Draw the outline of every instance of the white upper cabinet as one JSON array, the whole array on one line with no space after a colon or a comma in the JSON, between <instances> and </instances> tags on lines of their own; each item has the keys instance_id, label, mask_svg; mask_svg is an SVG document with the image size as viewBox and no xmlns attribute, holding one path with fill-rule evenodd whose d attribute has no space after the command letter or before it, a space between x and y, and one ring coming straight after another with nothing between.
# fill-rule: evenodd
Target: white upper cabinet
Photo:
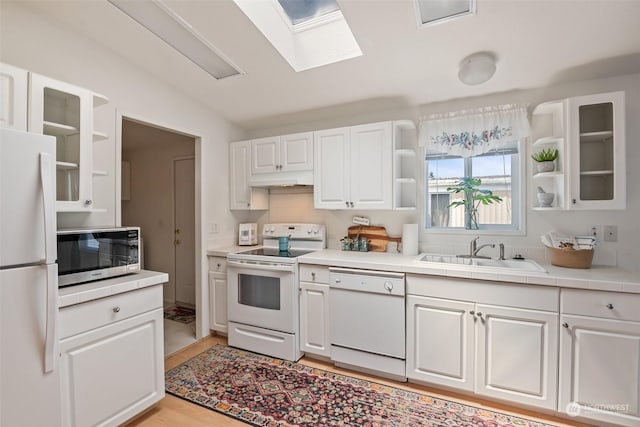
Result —
<instances>
[{"instance_id":1,"label":"white upper cabinet","mask_svg":"<svg viewBox=\"0 0 640 427\"><path fill-rule=\"evenodd\" d=\"M250 185L257 186L283 185L290 184L302 184L309 185L313 184L313 132L308 132L289 135L263 138L251 141L251 174Z\"/></svg>"},{"instance_id":2,"label":"white upper cabinet","mask_svg":"<svg viewBox=\"0 0 640 427\"><path fill-rule=\"evenodd\" d=\"M622 209L626 208L625 127L625 101L624 92L615 92L569 98L569 127L571 170L571 189L569 209Z\"/></svg>"},{"instance_id":3,"label":"white upper cabinet","mask_svg":"<svg viewBox=\"0 0 640 427\"><path fill-rule=\"evenodd\" d=\"M249 182L251 163L251 154L252 148L251 141L239 141L230 144L230 209L235 210L263 210L268 209L268 190L263 188L253 188L249 186Z\"/></svg>"},{"instance_id":4,"label":"white upper cabinet","mask_svg":"<svg viewBox=\"0 0 640 427\"><path fill-rule=\"evenodd\" d=\"M28 130L32 132L56 136L56 207L57 211L81 212L93 209L92 191L93 167L92 147L93 141L93 93L85 89L32 73L30 73Z\"/></svg>"},{"instance_id":5,"label":"white upper cabinet","mask_svg":"<svg viewBox=\"0 0 640 427\"><path fill-rule=\"evenodd\" d=\"M539 172L535 170L536 163L532 161L531 204L533 210L581 210L626 209L625 122L625 103L624 92L614 92L572 98L540 104L534 109L532 117L533 143L532 153L547 149L558 149L559 155L553 171ZM536 199L538 187L555 196L551 206L540 206Z\"/></svg>"},{"instance_id":6,"label":"white upper cabinet","mask_svg":"<svg viewBox=\"0 0 640 427\"><path fill-rule=\"evenodd\" d=\"M257 174L294 171L311 171L313 168L313 132L305 132L303 133L257 139L251 142L252 150L252 160L251 175Z\"/></svg>"},{"instance_id":7,"label":"white upper cabinet","mask_svg":"<svg viewBox=\"0 0 640 427\"><path fill-rule=\"evenodd\" d=\"M392 122L383 122L350 127L319 131L314 133L314 203L316 208L333 209L355 208L360 209L391 209L393 181L392 168L393 161L392 150Z\"/></svg>"},{"instance_id":8,"label":"white upper cabinet","mask_svg":"<svg viewBox=\"0 0 640 427\"><path fill-rule=\"evenodd\" d=\"M27 115L28 83L28 71L6 64L0 62L0 127L18 130L27 131Z\"/></svg>"}]
</instances>

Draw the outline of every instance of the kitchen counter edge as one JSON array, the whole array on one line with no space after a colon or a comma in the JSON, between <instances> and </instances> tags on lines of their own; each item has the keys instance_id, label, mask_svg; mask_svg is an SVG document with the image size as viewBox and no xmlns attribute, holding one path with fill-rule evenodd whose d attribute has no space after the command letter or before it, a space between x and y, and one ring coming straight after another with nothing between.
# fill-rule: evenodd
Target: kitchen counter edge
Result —
<instances>
[{"instance_id":1,"label":"kitchen counter edge","mask_svg":"<svg viewBox=\"0 0 640 427\"><path fill-rule=\"evenodd\" d=\"M169 278L167 273L159 272L148 270L143 270L139 272L112 278L100 280L83 284L63 287L59 289L59 308L63 308L69 306L134 290L156 285L168 282Z\"/></svg>"},{"instance_id":2,"label":"kitchen counter edge","mask_svg":"<svg viewBox=\"0 0 640 427\"><path fill-rule=\"evenodd\" d=\"M635 274L616 267L600 266L595 266L590 269L573 269L546 265L542 265L547 272L539 272L511 270L499 271L490 268L461 266L427 262L417 260L417 256L410 256L385 252L354 252L326 249L298 257L299 263L317 265L409 273L458 278L538 285L580 289L635 293L640 293L640 274Z\"/></svg>"}]
</instances>

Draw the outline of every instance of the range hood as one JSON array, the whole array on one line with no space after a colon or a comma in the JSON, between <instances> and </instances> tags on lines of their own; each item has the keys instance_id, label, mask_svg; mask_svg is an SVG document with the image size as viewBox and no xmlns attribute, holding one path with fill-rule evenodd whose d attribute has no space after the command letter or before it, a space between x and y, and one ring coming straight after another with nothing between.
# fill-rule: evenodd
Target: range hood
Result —
<instances>
[{"instance_id":1,"label":"range hood","mask_svg":"<svg viewBox=\"0 0 640 427\"><path fill-rule=\"evenodd\" d=\"M313 171L296 171L294 172L283 172L259 174L254 174L249 178L249 187L277 187L303 185L313 185Z\"/></svg>"}]
</instances>

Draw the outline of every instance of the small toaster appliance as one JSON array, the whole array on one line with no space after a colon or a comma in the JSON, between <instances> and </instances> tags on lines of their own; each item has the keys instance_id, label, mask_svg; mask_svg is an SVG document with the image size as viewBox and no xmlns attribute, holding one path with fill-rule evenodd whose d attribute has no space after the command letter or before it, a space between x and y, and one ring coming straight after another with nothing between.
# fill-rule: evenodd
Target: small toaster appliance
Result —
<instances>
[{"instance_id":1,"label":"small toaster appliance","mask_svg":"<svg viewBox=\"0 0 640 427\"><path fill-rule=\"evenodd\" d=\"M239 225L239 232L238 243L240 246L257 245L257 223L243 223Z\"/></svg>"}]
</instances>

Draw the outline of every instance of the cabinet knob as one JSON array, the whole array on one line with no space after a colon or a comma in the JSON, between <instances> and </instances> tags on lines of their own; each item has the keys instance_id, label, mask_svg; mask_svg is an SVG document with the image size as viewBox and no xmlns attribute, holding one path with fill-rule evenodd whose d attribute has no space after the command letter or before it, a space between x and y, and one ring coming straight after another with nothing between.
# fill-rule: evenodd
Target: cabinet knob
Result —
<instances>
[{"instance_id":1,"label":"cabinet knob","mask_svg":"<svg viewBox=\"0 0 640 427\"><path fill-rule=\"evenodd\" d=\"M92 205L92 200L88 199L86 200L85 201L85 205L89 206Z\"/></svg>"},{"instance_id":2,"label":"cabinet knob","mask_svg":"<svg viewBox=\"0 0 640 427\"><path fill-rule=\"evenodd\" d=\"M345 201L346 206L348 209L349 205L349 202L347 201Z\"/></svg>"},{"instance_id":3,"label":"cabinet knob","mask_svg":"<svg viewBox=\"0 0 640 427\"><path fill-rule=\"evenodd\" d=\"M484 315L480 312L477 312L477 317L481 319L482 319L482 315Z\"/></svg>"},{"instance_id":4,"label":"cabinet knob","mask_svg":"<svg viewBox=\"0 0 640 427\"><path fill-rule=\"evenodd\" d=\"M217 268L220 269L221 267L221 263L217 263Z\"/></svg>"},{"instance_id":5,"label":"cabinet knob","mask_svg":"<svg viewBox=\"0 0 640 427\"><path fill-rule=\"evenodd\" d=\"M469 313L470 315L475 316L475 311L473 310L472 309Z\"/></svg>"},{"instance_id":6,"label":"cabinet knob","mask_svg":"<svg viewBox=\"0 0 640 427\"><path fill-rule=\"evenodd\" d=\"M314 280L316 280L316 273L314 272L311 273L312 280L316 281Z\"/></svg>"},{"instance_id":7,"label":"cabinet knob","mask_svg":"<svg viewBox=\"0 0 640 427\"><path fill-rule=\"evenodd\" d=\"M113 312L116 313L120 312L120 308L119 306L115 306L114 308L113 306Z\"/></svg>"},{"instance_id":8,"label":"cabinet knob","mask_svg":"<svg viewBox=\"0 0 640 427\"><path fill-rule=\"evenodd\" d=\"M251 204L250 206L250 203L247 203L247 207L250 208Z\"/></svg>"},{"instance_id":9,"label":"cabinet knob","mask_svg":"<svg viewBox=\"0 0 640 427\"><path fill-rule=\"evenodd\" d=\"M351 206L353 209L354 205L354 204L351 200L350 204L350 208Z\"/></svg>"},{"instance_id":10,"label":"cabinet knob","mask_svg":"<svg viewBox=\"0 0 640 427\"><path fill-rule=\"evenodd\" d=\"M565 328L569 328L568 322L567 324L566 322L561 325Z\"/></svg>"},{"instance_id":11,"label":"cabinet knob","mask_svg":"<svg viewBox=\"0 0 640 427\"><path fill-rule=\"evenodd\" d=\"M577 199L573 198L575 199L572 199L572 204L576 204L577 203Z\"/></svg>"},{"instance_id":12,"label":"cabinet knob","mask_svg":"<svg viewBox=\"0 0 640 427\"><path fill-rule=\"evenodd\" d=\"M615 309L614 308L614 306L610 303L606 305L606 309L607 308L611 310Z\"/></svg>"}]
</instances>

